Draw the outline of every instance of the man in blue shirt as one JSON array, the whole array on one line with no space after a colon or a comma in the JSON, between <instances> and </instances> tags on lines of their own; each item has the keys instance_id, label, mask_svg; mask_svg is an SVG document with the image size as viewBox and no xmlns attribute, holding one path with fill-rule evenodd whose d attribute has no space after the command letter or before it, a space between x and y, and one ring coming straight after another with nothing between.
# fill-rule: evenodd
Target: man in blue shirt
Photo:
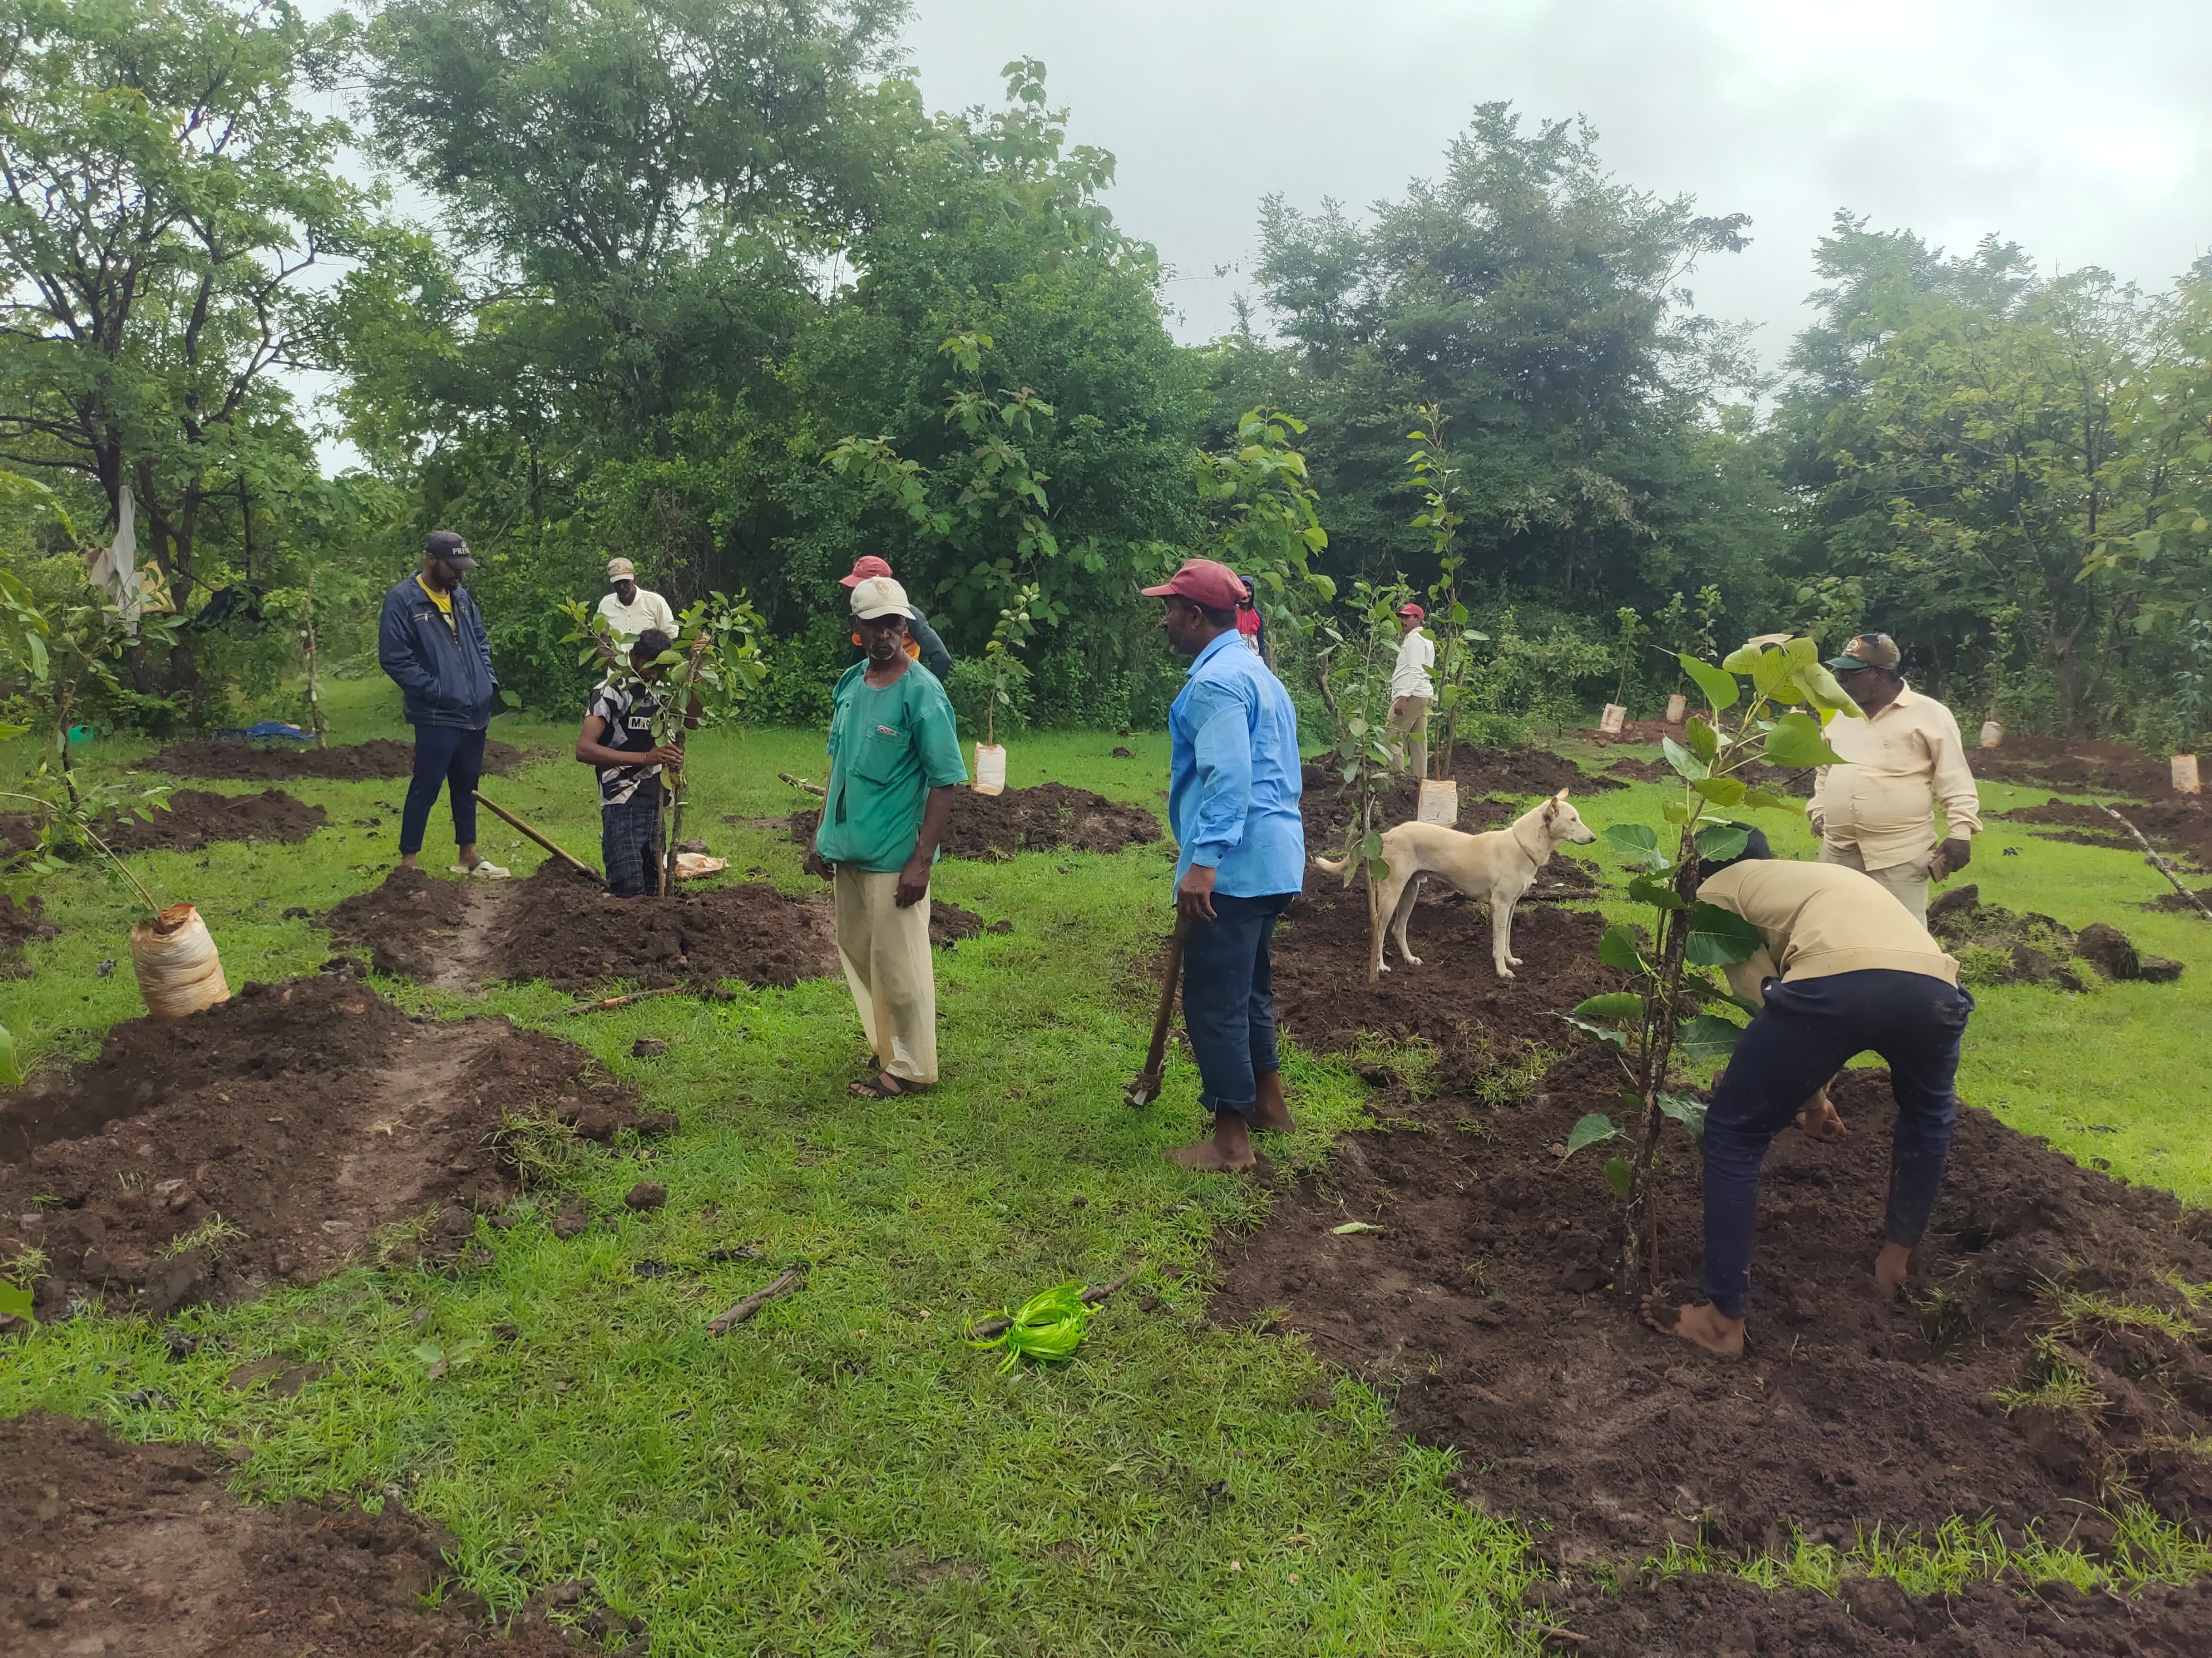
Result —
<instances>
[{"instance_id":1,"label":"man in blue shirt","mask_svg":"<svg viewBox=\"0 0 2212 1658\"><path fill-rule=\"evenodd\" d=\"M1295 709L1285 689L1257 654L1240 644L1237 612L1246 590L1233 571L1212 560L1190 560L1164 585L1142 590L1164 600L1164 627L1172 648L1195 659L1169 715L1172 747L1169 816L1181 850L1176 874L1176 900L1185 932L1182 990L1187 1032L1201 1077L1200 1102L1215 1114L1212 1139L1169 1152L1170 1160L1196 1169L1228 1170L1252 1167L1251 1127L1288 1132L1293 1126L1283 1096L1275 1038L1270 947L1275 924L1304 884L1305 859Z\"/></svg>"}]
</instances>

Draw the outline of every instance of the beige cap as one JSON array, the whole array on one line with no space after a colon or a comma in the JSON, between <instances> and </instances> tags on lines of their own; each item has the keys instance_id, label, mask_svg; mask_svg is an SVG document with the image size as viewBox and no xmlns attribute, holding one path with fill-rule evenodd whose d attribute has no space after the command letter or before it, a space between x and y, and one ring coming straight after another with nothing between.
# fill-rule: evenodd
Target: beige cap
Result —
<instances>
[{"instance_id":1,"label":"beige cap","mask_svg":"<svg viewBox=\"0 0 2212 1658\"><path fill-rule=\"evenodd\" d=\"M852 589L851 610L854 617L863 620L872 620L895 614L903 616L910 616L911 610L905 591L899 582L889 577L872 577L861 580Z\"/></svg>"},{"instance_id":2,"label":"beige cap","mask_svg":"<svg viewBox=\"0 0 2212 1658\"><path fill-rule=\"evenodd\" d=\"M606 578L611 581L619 579L635 580L635 566L631 561L623 557L616 557L610 560L606 568Z\"/></svg>"}]
</instances>

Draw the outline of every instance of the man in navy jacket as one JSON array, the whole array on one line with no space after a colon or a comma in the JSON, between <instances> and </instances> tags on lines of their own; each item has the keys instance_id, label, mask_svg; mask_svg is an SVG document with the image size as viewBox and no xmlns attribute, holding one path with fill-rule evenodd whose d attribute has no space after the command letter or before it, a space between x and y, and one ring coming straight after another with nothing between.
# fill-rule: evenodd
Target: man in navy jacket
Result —
<instances>
[{"instance_id":1,"label":"man in navy jacket","mask_svg":"<svg viewBox=\"0 0 2212 1658\"><path fill-rule=\"evenodd\" d=\"M484 628L475 601L460 584L463 572L477 567L463 538L454 531L439 531L427 537L422 570L395 585L384 597L379 633L379 664L403 691L405 717L415 730L414 771L404 801L400 836L401 867L414 869L441 786L448 792L459 856L453 872L483 878L505 879L511 872L483 858L477 848L476 788L482 773L486 733L497 690Z\"/></svg>"}]
</instances>

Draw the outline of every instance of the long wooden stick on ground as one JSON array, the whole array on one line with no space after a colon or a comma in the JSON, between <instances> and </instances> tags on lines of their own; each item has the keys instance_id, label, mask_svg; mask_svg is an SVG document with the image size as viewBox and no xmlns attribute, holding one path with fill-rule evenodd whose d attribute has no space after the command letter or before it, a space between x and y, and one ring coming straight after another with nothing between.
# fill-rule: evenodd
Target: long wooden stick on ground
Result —
<instances>
[{"instance_id":1,"label":"long wooden stick on ground","mask_svg":"<svg viewBox=\"0 0 2212 1658\"><path fill-rule=\"evenodd\" d=\"M1126 1286L1136 1275L1136 1268L1108 1283L1086 1289L1080 1293L1079 1299L1089 1305L1097 1306L1103 1303L1120 1289ZM1012 1321L1008 1318L999 1318L988 1321L971 1328L968 1333L970 1339L987 1340L1002 1333L1011 1327Z\"/></svg>"},{"instance_id":2,"label":"long wooden stick on ground","mask_svg":"<svg viewBox=\"0 0 2212 1658\"><path fill-rule=\"evenodd\" d=\"M823 796L826 793L825 787L796 777L787 772L779 772L777 774L780 780L796 789L818 796Z\"/></svg>"},{"instance_id":3,"label":"long wooden stick on ground","mask_svg":"<svg viewBox=\"0 0 2212 1658\"><path fill-rule=\"evenodd\" d=\"M516 815L490 800L479 791L474 791L475 798L481 805L544 849L595 881L605 882L599 872L557 845L548 837Z\"/></svg>"},{"instance_id":4,"label":"long wooden stick on ground","mask_svg":"<svg viewBox=\"0 0 2212 1658\"><path fill-rule=\"evenodd\" d=\"M2199 913L2212 920L2212 910L2188 888L2170 863L2154 849L2139 829L2110 805L2099 803L2101 810L2128 830L2142 847L2149 860Z\"/></svg>"},{"instance_id":5,"label":"long wooden stick on ground","mask_svg":"<svg viewBox=\"0 0 2212 1658\"><path fill-rule=\"evenodd\" d=\"M678 985L647 990L619 995L575 1005L562 1011L565 1017L618 1008L652 999L683 993L689 987Z\"/></svg>"},{"instance_id":6,"label":"long wooden stick on ground","mask_svg":"<svg viewBox=\"0 0 2212 1658\"><path fill-rule=\"evenodd\" d=\"M763 1290L741 1300L709 1321L707 1327L710 1334L719 1335L750 1318L766 1302L788 1295L802 1285L809 1269L809 1263L799 1262L788 1268Z\"/></svg>"}]
</instances>

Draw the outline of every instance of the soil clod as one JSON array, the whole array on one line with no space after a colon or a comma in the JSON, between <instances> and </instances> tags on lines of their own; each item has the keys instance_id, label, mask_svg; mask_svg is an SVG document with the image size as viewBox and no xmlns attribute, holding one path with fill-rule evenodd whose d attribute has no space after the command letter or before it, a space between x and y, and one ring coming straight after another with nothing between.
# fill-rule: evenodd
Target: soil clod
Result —
<instances>
[{"instance_id":1,"label":"soil clod","mask_svg":"<svg viewBox=\"0 0 2212 1658\"><path fill-rule=\"evenodd\" d=\"M2077 933L2051 917L2035 913L2021 914L1980 902L1978 884L1968 884L1942 893L1929 907L1929 929L1960 961L1961 980L1971 986L2024 982L2048 984L2075 993L2092 987L2098 975L2107 981L2136 980L2169 983L2180 975L2183 964L2160 957L2141 956L2125 933L2107 922L2094 922Z\"/></svg>"},{"instance_id":2,"label":"soil clod","mask_svg":"<svg viewBox=\"0 0 2212 1658\"><path fill-rule=\"evenodd\" d=\"M398 779L411 776L413 763L412 744L390 738L375 738L359 744L318 749L306 746L266 746L227 741L198 740L172 744L138 763L139 768L162 771L176 775L237 780L282 780L293 778L347 780ZM521 750L501 741L487 740L483 764L487 774L509 773L528 758Z\"/></svg>"},{"instance_id":3,"label":"soil clod","mask_svg":"<svg viewBox=\"0 0 2212 1658\"><path fill-rule=\"evenodd\" d=\"M1161 821L1149 810L1111 800L1096 793L1057 783L1047 783L984 797L965 787L957 790L941 850L945 857L997 860L1024 852L1059 849L1110 853L1162 840ZM819 809L793 813L787 821L793 841L811 847L820 819Z\"/></svg>"},{"instance_id":4,"label":"soil clod","mask_svg":"<svg viewBox=\"0 0 2212 1658\"><path fill-rule=\"evenodd\" d=\"M50 938L58 935L59 929L44 918L40 901L34 896L21 904L9 896L0 895L0 976L20 976L29 970L22 957L23 944L31 940Z\"/></svg>"}]
</instances>

